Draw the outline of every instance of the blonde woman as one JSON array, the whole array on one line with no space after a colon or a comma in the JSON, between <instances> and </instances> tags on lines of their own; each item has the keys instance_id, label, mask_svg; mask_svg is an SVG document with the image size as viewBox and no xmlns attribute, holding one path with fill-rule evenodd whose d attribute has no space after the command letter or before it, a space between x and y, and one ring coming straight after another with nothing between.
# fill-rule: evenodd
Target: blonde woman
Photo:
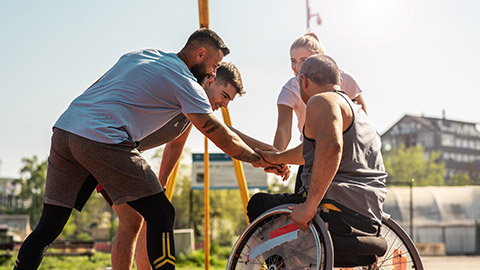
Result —
<instances>
[{"instance_id":1,"label":"blonde woman","mask_svg":"<svg viewBox=\"0 0 480 270\"><path fill-rule=\"evenodd\" d=\"M306 106L300 96L300 89L297 76L303 62L312 55L318 54L325 55L325 50L317 35L312 32L308 32L295 40L290 48L291 67L295 76L290 79L283 87L277 99L278 114L277 127L273 144L278 150L282 151L286 149L291 139L292 121L294 111L298 121L298 128L301 135L303 126L305 122L305 112ZM362 90L352 75L344 71L340 70L342 91L346 92L349 98L353 100L358 104L362 106L362 109L366 112L366 105L362 94ZM295 186L295 192L298 192L300 177L303 167L301 165L297 174L297 182Z\"/></svg>"}]
</instances>

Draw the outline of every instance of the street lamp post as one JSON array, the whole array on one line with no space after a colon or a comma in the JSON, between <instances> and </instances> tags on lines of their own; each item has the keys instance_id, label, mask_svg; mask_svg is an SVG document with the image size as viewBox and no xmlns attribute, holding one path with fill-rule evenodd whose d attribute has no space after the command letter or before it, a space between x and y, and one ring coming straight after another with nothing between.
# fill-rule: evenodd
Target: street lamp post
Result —
<instances>
[{"instance_id":1,"label":"street lamp post","mask_svg":"<svg viewBox=\"0 0 480 270\"><path fill-rule=\"evenodd\" d=\"M413 205L413 184L415 180L413 177L409 184L410 186L410 231L412 241L414 238L414 233L413 216L413 210L414 212Z\"/></svg>"}]
</instances>

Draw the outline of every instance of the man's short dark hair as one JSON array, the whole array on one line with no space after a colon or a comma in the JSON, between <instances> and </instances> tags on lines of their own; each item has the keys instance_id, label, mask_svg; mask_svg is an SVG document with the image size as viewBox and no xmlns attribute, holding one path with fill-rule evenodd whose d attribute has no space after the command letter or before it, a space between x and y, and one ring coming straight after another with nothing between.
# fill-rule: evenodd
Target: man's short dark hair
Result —
<instances>
[{"instance_id":1,"label":"man's short dark hair","mask_svg":"<svg viewBox=\"0 0 480 270\"><path fill-rule=\"evenodd\" d=\"M319 85L324 85L329 84L340 85L341 81L338 67L335 61L331 57L324 55L313 55L306 59L301 68L299 74L303 74L309 79L313 82Z\"/></svg>"},{"instance_id":2,"label":"man's short dark hair","mask_svg":"<svg viewBox=\"0 0 480 270\"><path fill-rule=\"evenodd\" d=\"M188 47L193 45L200 46L208 45L213 47L222 51L224 56L228 55L230 52L230 50L225 44L218 34L217 35L214 31L207 28L201 28L197 30L189 37L185 46L186 47Z\"/></svg>"},{"instance_id":3,"label":"man's short dark hair","mask_svg":"<svg viewBox=\"0 0 480 270\"><path fill-rule=\"evenodd\" d=\"M230 63L222 62L220 66L218 68L216 72L216 76L215 78L217 83L222 84L225 86L229 83L235 88L237 93L241 96L246 92L243 89L243 85L241 76L239 71L236 66Z\"/></svg>"}]
</instances>

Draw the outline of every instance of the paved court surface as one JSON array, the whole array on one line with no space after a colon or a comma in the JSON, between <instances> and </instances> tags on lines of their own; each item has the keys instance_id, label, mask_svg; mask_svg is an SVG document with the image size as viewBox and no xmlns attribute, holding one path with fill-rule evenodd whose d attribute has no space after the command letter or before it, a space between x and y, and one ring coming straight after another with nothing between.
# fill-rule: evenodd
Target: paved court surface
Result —
<instances>
[{"instance_id":1,"label":"paved court surface","mask_svg":"<svg viewBox=\"0 0 480 270\"><path fill-rule=\"evenodd\" d=\"M425 270L469 270L480 269L480 256L427 256L429 257L424 256L422 259L424 266Z\"/></svg>"}]
</instances>

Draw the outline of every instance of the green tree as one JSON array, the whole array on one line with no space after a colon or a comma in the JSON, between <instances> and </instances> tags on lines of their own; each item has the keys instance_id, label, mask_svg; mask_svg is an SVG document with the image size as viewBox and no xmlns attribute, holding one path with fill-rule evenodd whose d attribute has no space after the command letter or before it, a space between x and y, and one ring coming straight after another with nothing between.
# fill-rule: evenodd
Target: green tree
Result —
<instances>
[{"instance_id":1,"label":"green tree","mask_svg":"<svg viewBox=\"0 0 480 270\"><path fill-rule=\"evenodd\" d=\"M268 193L280 194L283 193L293 193L297 174L297 170L294 166L291 170L291 174L289 178L285 181L283 181L281 177L275 176L275 175L269 179L268 183Z\"/></svg>"},{"instance_id":2,"label":"green tree","mask_svg":"<svg viewBox=\"0 0 480 270\"><path fill-rule=\"evenodd\" d=\"M187 149L185 149L181 158L176 178L176 181L172 198L172 203L175 208L175 229L189 228L193 227L197 232L195 224L201 224L202 218L199 214L203 209L203 197L201 193L197 191L195 192L191 190L191 180L192 170L190 156L191 158L191 152ZM152 167L158 167L160 166L164 148L163 146L158 148L153 156L153 162Z\"/></svg>"},{"instance_id":3,"label":"green tree","mask_svg":"<svg viewBox=\"0 0 480 270\"><path fill-rule=\"evenodd\" d=\"M61 240L92 240L92 229L95 227L99 227L110 228L112 225L112 218L113 212L108 204L98 192L94 191L81 212L74 209L70 217L59 238Z\"/></svg>"},{"instance_id":4,"label":"green tree","mask_svg":"<svg viewBox=\"0 0 480 270\"><path fill-rule=\"evenodd\" d=\"M408 183L411 179L415 179L414 185L421 186L432 185L436 186L440 185L444 185L445 166L444 162L440 161L440 152L433 152L427 156L425 155L423 146L417 144L416 146L407 148L403 145L390 151L384 153L384 161L386 169L389 175L388 177L389 183L393 184L398 183Z\"/></svg>"},{"instance_id":5,"label":"green tree","mask_svg":"<svg viewBox=\"0 0 480 270\"><path fill-rule=\"evenodd\" d=\"M23 166L20 171L21 175L19 179L15 180L13 184L20 184L19 200L23 201L23 207L19 211L30 215L31 226L35 227L39 220L43 209L43 200L45 188L46 174L48 164L47 161L40 161L36 155L31 158L22 158ZM86 240L91 239L91 230L93 226L98 225L110 226L111 218L111 208L100 195L94 192L81 213L73 209L72 214L63 231L59 238L65 240L65 239L74 240Z\"/></svg>"},{"instance_id":6,"label":"green tree","mask_svg":"<svg viewBox=\"0 0 480 270\"><path fill-rule=\"evenodd\" d=\"M30 214L30 221L32 226L35 226L38 222L42 211L46 177L47 165L47 160L39 161L38 157L35 155L31 158L23 158L22 160L23 166L20 171L21 177L15 180L13 184L20 184L21 190L18 197L23 201L23 210Z\"/></svg>"},{"instance_id":7,"label":"green tree","mask_svg":"<svg viewBox=\"0 0 480 270\"><path fill-rule=\"evenodd\" d=\"M475 162L471 162L469 163L465 163L461 166L455 169L454 174L447 179L447 184L450 185L478 185L480 184L480 180L479 176L477 172L478 168L477 164Z\"/></svg>"},{"instance_id":8,"label":"green tree","mask_svg":"<svg viewBox=\"0 0 480 270\"><path fill-rule=\"evenodd\" d=\"M448 184L451 185L457 186L468 185L472 185L476 184L476 183L475 179L472 179L468 173L457 173L448 179Z\"/></svg>"},{"instance_id":9,"label":"green tree","mask_svg":"<svg viewBox=\"0 0 480 270\"><path fill-rule=\"evenodd\" d=\"M211 206L210 210L211 224L211 239L216 244L224 246L232 246L237 237L247 226L246 218L239 190L237 189L233 189L229 190L211 190Z\"/></svg>"}]
</instances>

